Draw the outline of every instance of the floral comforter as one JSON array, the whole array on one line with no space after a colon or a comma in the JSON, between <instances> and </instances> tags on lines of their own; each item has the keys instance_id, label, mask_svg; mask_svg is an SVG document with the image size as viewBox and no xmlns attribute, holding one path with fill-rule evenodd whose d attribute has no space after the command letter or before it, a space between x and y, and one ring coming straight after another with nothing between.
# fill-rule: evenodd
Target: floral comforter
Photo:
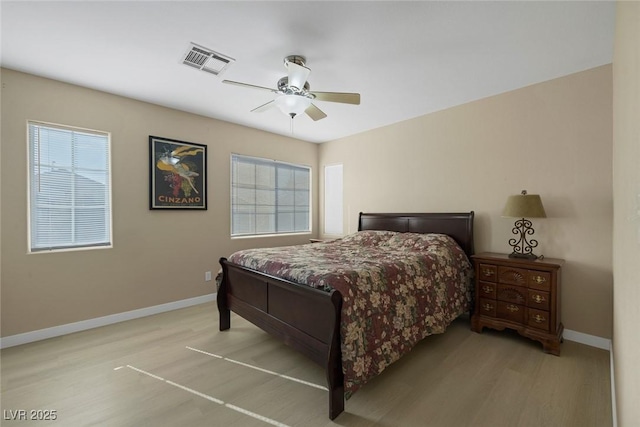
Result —
<instances>
[{"instance_id":1,"label":"floral comforter","mask_svg":"<svg viewBox=\"0 0 640 427\"><path fill-rule=\"evenodd\" d=\"M312 287L325 290L337 289L342 295L343 301L341 317L341 345L343 369L345 378L345 393L347 397L406 353L419 341L429 335L444 332L450 322L469 309L472 268L467 256L451 237L440 234L421 234L384 231L362 231L334 241L276 248L243 250L233 254L229 259L233 263Z\"/></svg>"}]
</instances>

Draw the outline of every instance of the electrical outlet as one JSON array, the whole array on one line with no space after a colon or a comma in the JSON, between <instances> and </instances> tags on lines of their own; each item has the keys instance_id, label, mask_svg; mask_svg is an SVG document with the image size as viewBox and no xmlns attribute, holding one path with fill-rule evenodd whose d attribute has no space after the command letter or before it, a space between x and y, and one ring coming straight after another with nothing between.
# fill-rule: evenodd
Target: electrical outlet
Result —
<instances>
[{"instance_id":1,"label":"electrical outlet","mask_svg":"<svg viewBox=\"0 0 640 427\"><path fill-rule=\"evenodd\" d=\"M211 271L206 271L205 274L205 281L211 281L212 279Z\"/></svg>"}]
</instances>

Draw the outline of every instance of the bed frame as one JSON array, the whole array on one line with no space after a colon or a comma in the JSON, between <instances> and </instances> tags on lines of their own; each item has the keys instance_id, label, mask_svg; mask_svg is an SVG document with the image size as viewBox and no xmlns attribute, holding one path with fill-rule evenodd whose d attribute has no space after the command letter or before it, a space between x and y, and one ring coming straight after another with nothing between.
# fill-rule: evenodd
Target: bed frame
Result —
<instances>
[{"instance_id":1,"label":"bed frame","mask_svg":"<svg viewBox=\"0 0 640 427\"><path fill-rule=\"evenodd\" d=\"M217 295L217 303L220 317L219 324L220 332L230 328L230 311L234 312L302 353L325 368L329 392L329 419L335 419L344 409L344 382L340 346L340 325L342 297L336 289L329 293L240 266L221 258L223 277ZM470 257L474 251L473 228L474 211L466 213L360 213L358 230L383 230L420 233L439 233L451 235Z\"/></svg>"}]
</instances>

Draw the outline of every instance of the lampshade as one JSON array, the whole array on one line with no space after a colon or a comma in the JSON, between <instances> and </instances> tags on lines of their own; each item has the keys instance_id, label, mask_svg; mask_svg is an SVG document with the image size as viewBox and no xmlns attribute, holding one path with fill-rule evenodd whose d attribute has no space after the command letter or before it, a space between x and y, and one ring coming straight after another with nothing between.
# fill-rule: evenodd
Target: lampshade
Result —
<instances>
[{"instance_id":1,"label":"lampshade","mask_svg":"<svg viewBox=\"0 0 640 427\"><path fill-rule=\"evenodd\" d=\"M502 213L502 217L527 218L546 218L546 215L540 196L532 194L527 194L526 190L523 190L521 194L509 196Z\"/></svg>"},{"instance_id":2,"label":"lampshade","mask_svg":"<svg viewBox=\"0 0 640 427\"><path fill-rule=\"evenodd\" d=\"M283 95L275 99L276 106L284 113L292 117L292 118L299 114L304 113L311 103L311 99L301 95Z\"/></svg>"}]
</instances>

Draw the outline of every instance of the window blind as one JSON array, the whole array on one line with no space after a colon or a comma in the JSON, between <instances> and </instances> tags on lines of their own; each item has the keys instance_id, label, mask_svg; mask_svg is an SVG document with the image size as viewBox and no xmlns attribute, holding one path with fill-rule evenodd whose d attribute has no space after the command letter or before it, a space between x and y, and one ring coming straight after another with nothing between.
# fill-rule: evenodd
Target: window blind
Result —
<instances>
[{"instance_id":1,"label":"window blind","mask_svg":"<svg viewBox=\"0 0 640 427\"><path fill-rule=\"evenodd\" d=\"M310 197L311 179L310 168L305 166L297 165L265 159L243 156L233 154L231 158L231 236L306 232L310 232Z\"/></svg>"},{"instance_id":2,"label":"window blind","mask_svg":"<svg viewBox=\"0 0 640 427\"><path fill-rule=\"evenodd\" d=\"M33 122L28 122L29 159L30 225L30 248L32 252L50 250L111 245L110 137L107 133Z\"/></svg>"}]
</instances>

